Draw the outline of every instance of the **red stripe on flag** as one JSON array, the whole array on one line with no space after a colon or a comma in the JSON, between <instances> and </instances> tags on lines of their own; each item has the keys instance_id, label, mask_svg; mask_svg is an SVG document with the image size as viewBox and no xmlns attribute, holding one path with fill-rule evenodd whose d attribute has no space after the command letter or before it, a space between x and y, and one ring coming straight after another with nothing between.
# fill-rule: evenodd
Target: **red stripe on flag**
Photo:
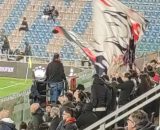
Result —
<instances>
[{"instance_id":1,"label":"red stripe on flag","mask_svg":"<svg viewBox=\"0 0 160 130\"><path fill-rule=\"evenodd\" d=\"M111 6L104 0L100 0L104 5L109 6Z\"/></svg>"},{"instance_id":2,"label":"red stripe on flag","mask_svg":"<svg viewBox=\"0 0 160 130\"><path fill-rule=\"evenodd\" d=\"M87 48L83 48L83 50L88 57L94 62L96 62L96 56Z\"/></svg>"},{"instance_id":3,"label":"red stripe on flag","mask_svg":"<svg viewBox=\"0 0 160 130\"><path fill-rule=\"evenodd\" d=\"M132 34L135 42L138 41L140 32L140 24L138 23L132 23L131 27L132 31Z\"/></svg>"}]
</instances>

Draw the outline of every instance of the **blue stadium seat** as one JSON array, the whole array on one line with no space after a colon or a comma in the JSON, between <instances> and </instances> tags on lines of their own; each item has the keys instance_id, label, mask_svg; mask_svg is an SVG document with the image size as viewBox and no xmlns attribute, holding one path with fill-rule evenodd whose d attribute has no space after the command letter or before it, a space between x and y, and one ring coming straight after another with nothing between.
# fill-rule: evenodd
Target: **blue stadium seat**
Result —
<instances>
[{"instance_id":1,"label":"blue stadium seat","mask_svg":"<svg viewBox=\"0 0 160 130\"><path fill-rule=\"evenodd\" d=\"M14 30L19 21L21 16L22 16L24 10L27 6L29 2L29 0L17 0L16 4L13 8L11 12L12 13L10 13L8 18L3 26L3 27L6 31L7 35L11 35L9 34L13 31L11 30ZM11 22L13 25L10 25ZM22 9L23 6L23 11Z\"/></svg>"}]
</instances>

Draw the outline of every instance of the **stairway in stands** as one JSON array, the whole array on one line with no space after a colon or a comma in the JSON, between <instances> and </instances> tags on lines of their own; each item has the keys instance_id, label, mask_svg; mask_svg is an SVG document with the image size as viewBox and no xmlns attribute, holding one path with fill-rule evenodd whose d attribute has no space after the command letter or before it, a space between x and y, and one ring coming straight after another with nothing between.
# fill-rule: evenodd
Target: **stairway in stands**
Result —
<instances>
[{"instance_id":1,"label":"stairway in stands","mask_svg":"<svg viewBox=\"0 0 160 130\"><path fill-rule=\"evenodd\" d=\"M26 17L28 23L29 29L35 19L38 13L40 8L42 5L43 1L35 0L36 3L36 5L34 5L35 3L31 2L33 1L31 0L26 8L23 14L20 18L19 22L16 27L14 31L12 31L11 36L10 34L9 39L10 43L13 43L11 47L15 49L18 48L19 45L21 44L22 40L24 37L26 33L23 31L19 32L19 28L23 19L23 17ZM21 48L22 50L24 47L24 45L22 45Z\"/></svg>"},{"instance_id":2,"label":"stairway in stands","mask_svg":"<svg viewBox=\"0 0 160 130\"><path fill-rule=\"evenodd\" d=\"M0 27L1 29L3 25L9 16L9 15L11 12L17 1L18 0L1 0L0 3Z\"/></svg>"}]
</instances>

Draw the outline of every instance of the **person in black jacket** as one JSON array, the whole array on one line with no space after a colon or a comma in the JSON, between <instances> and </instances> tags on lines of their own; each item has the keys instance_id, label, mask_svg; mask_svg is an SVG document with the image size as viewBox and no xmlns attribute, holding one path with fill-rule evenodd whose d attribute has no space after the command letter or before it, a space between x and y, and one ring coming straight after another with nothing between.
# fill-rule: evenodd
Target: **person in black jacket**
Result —
<instances>
[{"instance_id":1,"label":"person in black jacket","mask_svg":"<svg viewBox=\"0 0 160 130\"><path fill-rule=\"evenodd\" d=\"M131 97L131 92L132 92L134 87L134 83L131 79L131 77L130 73L126 72L123 76L122 78L123 82L117 85L117 89L119 89L119 96L118 103L119 107L121 107L126 104L130 101L131 101L130 95ZM118 121L118 126L122 126L120 127L124 126L125 121L124 123L125 118L123 121L122 119L119 123Z\"/></svg>"},{"instance_id":2,"label":"person in black jacket","mask_svg":"<svg viewBox=\"0 0 160 130\"><path fill-rule=\"evenodd\" d=\"M107 85L103 79L96 74L97 75L94 75L93 85L91 87L91 102L93 105L93 111L95 112L99 119L100 119L106 115L107 115L107 107L109 106L112 96L110 92L110 90Z\"/></svg>"},{"instance_id":3,"label":"person in black jacket","mask_svg":"<svg viewBox=\"0 0 160 130\"><path fill-rule=\"evenodd\" d=\"M44 129L40 127L43 122L43 119L42 118L44 113L43 112L41 108L40 107L39 103L34 103L30 106L31 116L32 114L31 119L31 120L28 125L28 130L44 130Z\"/></svg>"},{"instance_id":4,"label":"person in black jacket","mask_svg":"<svg viewBox=\"0 0 160 130\"><path fill-rule=\"evenodd\" d=\"M51 103L57 103L58 97L60 96L64 89L64 81L66 84L67 80L66 82L66 76L65 76L63 64L61 63L59 54L57 53L55 53L53 58L52 62L49 63L46 70L46 80L48 81L49 85L50 89L51 87L50 94Z\"/></svg>"},{"instance_id":5,"label":"person in black jacket","mask_svg":"<svg viewBox=\"0 0 160 130\"><path fill-rule=\"evenodd\" d=\"M127 122L127 126L128 130L155 130L156 126L154 125L149 121L147 113L142 110L139 110L134 112L128 117Z\"/></svg>"},{"instance_id":6,"label":"person in black jacket","mask_svg":"<svg viewBox=\"0 0 160 130\"><path fill-rule=\"evenodd\" d=\"M117 85L117 89L120 89L119 97L118 104L120 107L124 105L130 101L130 95L134 87L134 83L131 79L130 81L130 73L125 73L123 77L123 80L124 82Z\"/></svg>"},{"instance_id":7,"label":"person in black jacket","mask_svg":"<svg viewBox=\"0 0 160 130\"><path fill-rule=\"evenodd\" d=\"M7 37L8 36L4 36L3 40L4 44L3 43L1 51L3 55L6 50L7 55L10 49L10 46L9 41Z\"/></svg>"},{"instance_id":8,"label":"person in black jacket","mask_svg":"<svg viewBox=\"0 0 160 130\"><path fill-rule=\"evenodd\" d=\"M28 25L26 17L24 17L21 25L19 29L19 31L28 31L29 29L28 30Z\"/></svg>"},{"instance_id":9,"label":"person in black jacket","mask_svg":"<svg viewBox=\"0 0 160 130\"><path fill-rule=\"evenodd\" d=\"M87 103L85 104L84 104L82 112L78 118L77 121L77 123L76 123L79 129L80 130L82 130L94 123L98 120L98 118L96 114L92 111L93 107L91 103Z\"/></svg>"}]
</instances>

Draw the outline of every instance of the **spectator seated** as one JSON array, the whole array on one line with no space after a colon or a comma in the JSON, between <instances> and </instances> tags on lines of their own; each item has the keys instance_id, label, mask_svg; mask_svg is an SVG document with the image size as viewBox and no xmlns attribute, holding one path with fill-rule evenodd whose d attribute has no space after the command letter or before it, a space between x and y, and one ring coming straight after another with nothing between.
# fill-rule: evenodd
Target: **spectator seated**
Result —
<instances>
[{"instance_id":1,"label":"spectator seated","mask_svg":"<svg viewBox=\"0 0 160 130\"><path fill-rule=\"evenodd\" d=\"M26 18L27 17L24 17L21 25L19 29L19 31L28 31L29 29L28 28L28 24Z\"/></svg>"}]
</instances>

